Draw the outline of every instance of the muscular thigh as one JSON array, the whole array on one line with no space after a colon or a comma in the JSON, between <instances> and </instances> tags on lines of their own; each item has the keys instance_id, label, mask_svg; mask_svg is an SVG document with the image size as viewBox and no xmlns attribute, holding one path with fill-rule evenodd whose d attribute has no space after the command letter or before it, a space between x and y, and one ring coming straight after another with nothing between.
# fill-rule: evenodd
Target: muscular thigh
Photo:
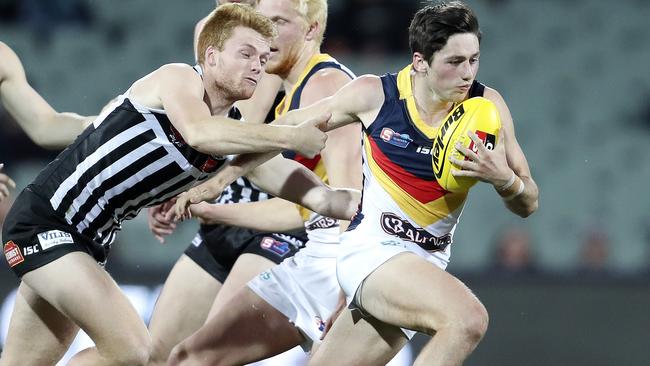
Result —
<instances>
[{"instance_id":1,"label":"muscular thigh","mask_svg":"<svg viewBox=\"0 0 650 366\"><path fill-rule=\"evenodd\" d=\"M41 297L83 329L93 340L99 348L119 346L119 342L114 342L119 338L118 334L122 334L122 339L127 339L130 334L146 335L146 327L129 301L109 275L87 254L80 252L73 252L58 259L23 276L23 281Z\"/></svg>"},{"instance_id":2,"label":"muscular thigh","mask_svg":"<svg viewBox=\"0 0 650 366\"><path fill-rule=\"evenodd\" d=\"M410 253L403 253L392 258L379 267L365 279L357 295L361 302L362 308L376 318L384 322L405 328L429 332L448 321L451 313L460 313L467 307L474 306L478 301L468 288L458 279L417 255Z\"/></svg>"},{"instance_id":3,"label":"muscular thigh","mask_svg":"<svg viewBox=\"0 0 650 366\"><path fill-rule=\"evenodd\" d=\"M37 365L54 364L62 357L77 333L79 328L70 320L33 291L28 285L22 282L17 292L9 329L2 354L1 365Z\"/></svg>"}]
</instances>

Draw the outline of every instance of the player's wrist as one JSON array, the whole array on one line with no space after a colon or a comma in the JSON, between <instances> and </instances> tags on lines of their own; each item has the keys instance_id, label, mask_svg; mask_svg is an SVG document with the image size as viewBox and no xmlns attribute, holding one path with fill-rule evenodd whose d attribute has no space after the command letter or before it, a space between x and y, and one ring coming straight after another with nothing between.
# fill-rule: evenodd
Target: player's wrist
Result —
<instances>
[{"instance_id":1,"label":"player's wrist","mask_svg":"<svg viewBox=\"0 0 650 366\"><path fill-rule=\"evenodd\" d=\"M505 187L502 189L496 188L497 192L502 198L502 199L506 201L510 201L521 195L525 189L525 185L523 180L515 174L514 176L514 180L510 180L505 184L501 187Z\"/></svg>"},{"instance_id":2,"label":"player's wrist","mask_svg":"<svg viewBox=\"0 0 650 366\"><path fill-rule=\"evenodd\" d=\"M281 127L289 133L283 134L283 136L286 136L286 140L283 143L284 149L294 151L300 151L304 144L303 141L303 136L299 127L295 126L283 126Z\"/></svg>"},{"instance_id":3,"label":"player's wrist","mask_svg":"<svg viewBox=\"0 0 650 366\"><path fill-rule=\"evenodd\" d=\"M512 187L516 181L518 177L517 176L513 170L510 170L510 172L507 176L507 178L496 180L492 182L493 185L497 191L498 192L506 191Z\"/></svg>"}]
</instances>

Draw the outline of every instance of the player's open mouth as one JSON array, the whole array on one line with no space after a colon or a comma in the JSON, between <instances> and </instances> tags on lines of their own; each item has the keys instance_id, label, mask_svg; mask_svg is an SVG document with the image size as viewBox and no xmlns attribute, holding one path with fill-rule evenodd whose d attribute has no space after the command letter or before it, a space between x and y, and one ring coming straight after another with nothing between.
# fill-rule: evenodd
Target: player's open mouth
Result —
<instances>
[{"instance_id":1,"label":"player's open mouth","mask_svg":"<svg viewBox=\"0 0 650 366\"><path fill-rule=\"evenodd\" d=\"M244 79L248 81L254 85L257 85L257 80L255 78L249 77L245 77Z\"/></svg>"}]
</instances>

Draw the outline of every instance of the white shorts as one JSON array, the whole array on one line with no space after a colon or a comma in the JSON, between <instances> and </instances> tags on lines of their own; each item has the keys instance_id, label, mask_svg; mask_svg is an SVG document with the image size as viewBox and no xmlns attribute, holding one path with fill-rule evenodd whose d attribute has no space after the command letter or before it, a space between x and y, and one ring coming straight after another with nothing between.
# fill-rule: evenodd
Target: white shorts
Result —
<instances>
[{"instance_id":1,"label":"white shorts","mask_svg":"<svg viewBox=\"0 0 650 366\"><path fill-rule=\"evenodd\" d=\"M336 276L336 260L338 252L339 244L325 244L308 242L305 247L301 249L293 256L267 271L262 273L248 283L248 287L259 296L287 317L305 336L307 340L302 346L307 353L310 349L314 342L319 342L327 320L336 307L340 288Z\"/></svg>"},{"instance_id":2,"label":"white shorts","mask_svg":"<svg viewBox=\"0 0 650 366\"><path fill-rule=\"evenodd\" d=\"M417 244L380 232L371 233L357 229L343 233L339 247L339 255L337 261L337 275L340 286L346 294L347 302L351 308L358 308L363 312L362 305L355 301L355 296L363 282L368 276L387 261L397 255L406 252L414 253L440 268L444 270L448 263L449 253L431 253L423 249ZM416 332L406 329L402 329L410 339Z\"/></svg>"}]
</instances>

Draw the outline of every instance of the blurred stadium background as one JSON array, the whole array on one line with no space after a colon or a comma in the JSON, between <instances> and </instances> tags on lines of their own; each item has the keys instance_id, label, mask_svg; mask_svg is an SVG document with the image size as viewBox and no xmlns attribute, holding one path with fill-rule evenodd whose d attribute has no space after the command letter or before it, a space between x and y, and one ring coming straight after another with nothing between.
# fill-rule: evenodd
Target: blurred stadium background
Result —
<instances>
[{"instance_id":1,"label":"blurred stadium background","mask_svg":"<svg viewBox=\"0 0 650 366\"><path fill-rule=\"evenodd\" d=\"M498 89L509 104L519 139L540 189L540 209L525 221L509 213L489 186L479 184L472 191L457 232L449 271L468 283L486 305L492 317L488 333L466 365L650 365L650 155L650 3L646 0L607 1L603 0L542 1L528 0L467 0L479 17L484 36L479 80ZM213 0L0 0L0 40L12 47L23 61L30 83L58 110L94 115L110 99L127 89L131 82L164 63L175 62L193 63L192 34L195 22L214 8ZM412 16L423 2L410 0L330 0L329 24L323 48L358 74L395 72L410 61L406 29ZM120 283L138 286L143 308L150 307L157 287L194 234L197 225L188 222L162 246L148 233L145 214L126 224L113 250L108 269ZM0 106L0 159L21 190L56 153L33 146ZM4 264L0 269L0 299L4 299L19 282ZM0 224L10 203L0 205ZM415 353L423 340L414 340Z\"/></svg>"}]
</instances>

